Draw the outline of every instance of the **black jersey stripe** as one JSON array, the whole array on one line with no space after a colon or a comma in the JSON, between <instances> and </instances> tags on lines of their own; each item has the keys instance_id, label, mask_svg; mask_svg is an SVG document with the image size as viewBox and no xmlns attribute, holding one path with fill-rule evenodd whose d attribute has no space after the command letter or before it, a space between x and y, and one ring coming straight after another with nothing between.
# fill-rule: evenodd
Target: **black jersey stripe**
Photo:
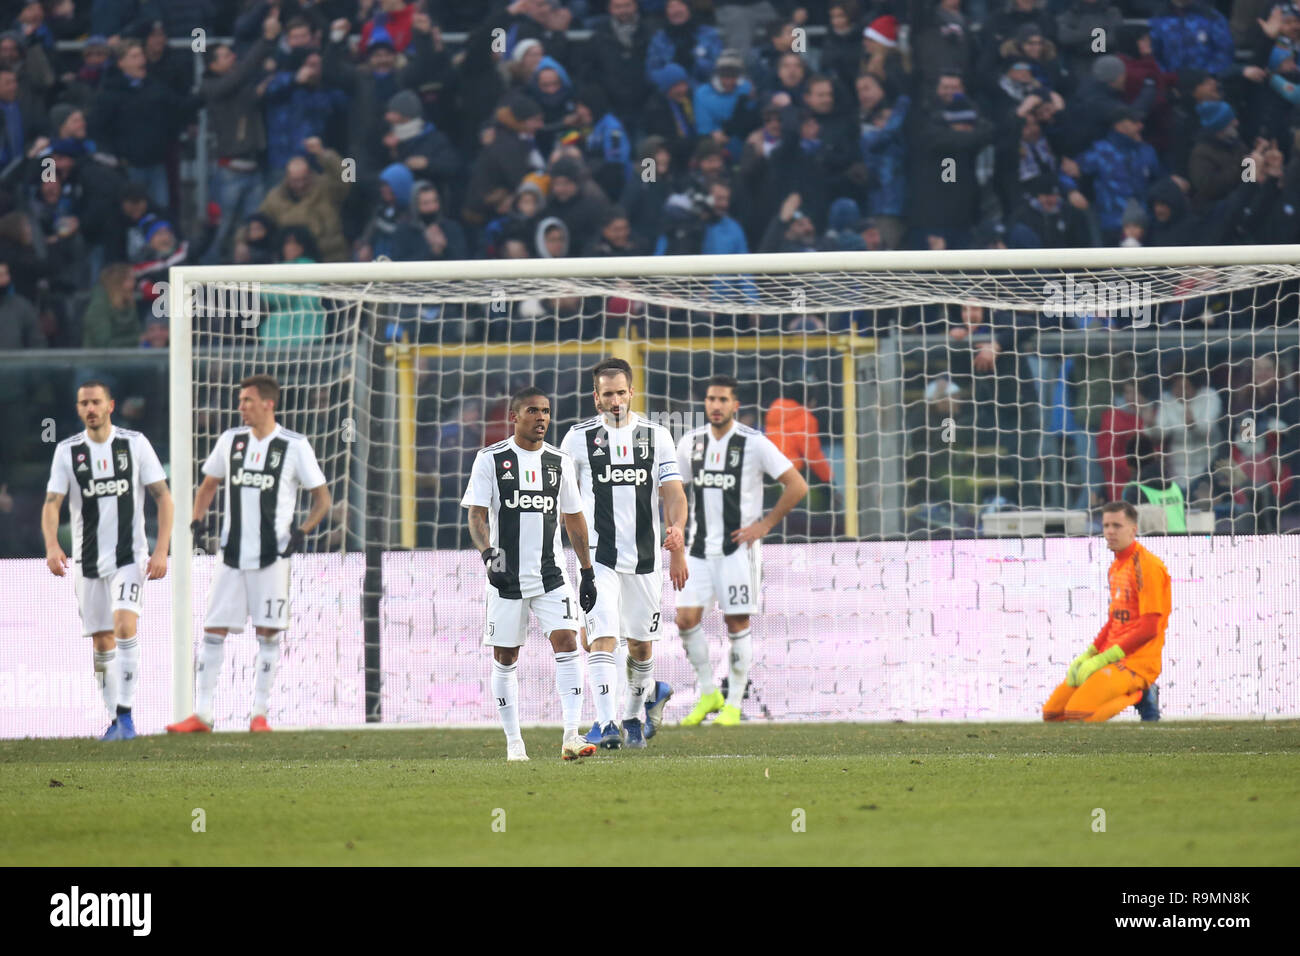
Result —
<instances>
[{"instance_id":1,"label":"black jersey stripe","mask_svg":"<svg viewBox=\"0 0 1300 956\"><path fill-rule=\"evenodd\" d=\"M115 438L111 447L111 464L114 479L125 479L127 483L127 491L116 498L117 518L117 530L115 566L119 568L128 566L134 563L134 520L135 506L134 473L135 464L131 450L129 438Z\"/></svg>"},{"instance_id":2,"label":"black jersey stripe","mask_svg":"<svg viewBox=\"0 0 1300 956\"><path fill-rule=\"evenodd\" d=\"M223 563L232 568L239 569L242 541L243 500L242 490L243 486L234 484L233 477L243 470L250 431L236 431L231 435L228 454L226 487L229 518L229 527L226 544L223 549ZM240 448L241 438L244 444Z\"/></svg>"},{"instance_id":3,"label":"black jersey stripe","mask_svg":"<svg viewBox=\"0 0 1300 956\"><path fill-rule=\"evenodd\" d=\"M276 509L281 476L288 453L288 441L282 437L278 437L269 443L266 452L267 457L264 463L264 472L274 476L274 480L266 487L262 489L259 495L260 517L260 544L259 567L268 567L279 558L275 525Z\"/></svg>"},{"instance_id":4,"label":"black jersey stripe","mask_svg":"<svg viewBox=\"0 0 1300 956\"><path fill-rule=\"evenodd\" d=\"M637 551L636 574L651 573L656 567L657 545L655 539L654 482L652 477L636 486L636 523L635 536ZM647 475L655 476L655 433L651 427L641 426L635 430L633 442L634 467L646 469Z\"/></svg>"},{"instance_id":5,"label":"black jersey stripe","mask_svg":"<svg viewBox=\"0 0 1300 956\"><path fill-rule=\"evenodd\" d=\"M518 486L520 479L518 460L512 449L506 448L493 455L498 498L502 503L498 510L498 539L497 546L504 554L510 579L508 586L499 590L500 597L508 599L522 599L519 575L521 560L520 529L520 515L517 510L503 505L507 499L502 482L503 475L508 472L512 477L508 485L513 488Z\"/></svg>"},{"instance_id":6,"label":"black jersey stripe","mask_svg":"<svg viewBox=\"0 0 1300 956\"><path fill-rule=\"evenodd\" d=\"M561 455L556 451L544 451L541 456L543 488L545 493L554 495L556 507L544 512L541 548L541 573L544 590L549 592L563 585L564 577L556 555L554 545L558 528L560 487L563 475Z\"/></svg>"},{"instance_id":7,"label":"black jersey stripe","mask_svg":"<svg viewBox=\"0 0 1300 956\"><path fill-rule=\"evenodd\" d=\"M86 486L80 487L82 528L80 553L82 576L88 578L99 578L98 565L99 561L98 532L100 514L99 505L99 497L87 493ZM70 449L74 480L78 480L76 470L79 455L84 456L81 461L86 467L88 485L94 482L93 463L88 443L73 444Z\"/></svg>"},{"instance_id":8,"label":"black jersey stripe","mask_svg":"<svg viewBox=\"0 0 1300 956\"><path fill-rule=\"evenodd\" d=\"M593 467L592 493L593 491L595 535L597 539L595 561L611 568L617 568L617 532L615 521L613 503L613 488L610 484L595 480ZM591 429L586 432L587 459L591 463L593 453L599 447L596 443L603 433L601 429Z\"/></svg>"},{"instance_id":9,"label":"black jersey stripe","mask_svg":"<svg viewBox=\"0 0 1300 956\"><path fill-rule=\"evenodd\" d=\"M707 538L708 533L705 502L707 489L701 484L693 482L694 500L694 520L692 530L692 541L690 551L691 555L698 558L704 558Z\"/></svg>"},{"instance_id":10,"label":"black jersey stripe","mask_svg":"<svg viewBox=\"0 0 1300 956\"><path fill-rule=\"evenodd\" d=\"M745 455L748 442L733 434L727 444L724 461L724 473L734 476L734 482L730 489L722 489L723 519L722 549L724 555L730 555L738 549L739 544L732 539L732 534L741 527L741 512L740 501Z\"/></svg>"}]
</instances>

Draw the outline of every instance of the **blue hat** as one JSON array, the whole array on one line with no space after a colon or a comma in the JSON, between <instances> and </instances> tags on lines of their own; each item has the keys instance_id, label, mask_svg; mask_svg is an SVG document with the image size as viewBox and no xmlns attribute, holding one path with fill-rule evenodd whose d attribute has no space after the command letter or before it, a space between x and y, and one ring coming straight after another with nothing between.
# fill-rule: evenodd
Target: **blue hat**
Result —
<instances>
[{"instance_id":1,"label":"blue hat","mask_svg":"<svg viewBox=\"0 0 1300 956\"><path fill-rule=\"evenodd\" d=\"M653 73L651 78L660 92L665 93L679 83L688 81L688 76L684 68L675 62L671 62Z\"/></svg>"},{"instance_id":2,"label":"blue hat","mask_svg":"<svg viewBox=\"0 0 1300 956\"><path fill-rule=\"evenodd\" d=\"M175 233L175 231L170 222L155 218L147 227L145 231L145 237L146 241L151 241L154 235L163 228L165 228Z\"/></svg>"},{"instance_id":3,"label":"blue hat","mask_svg":"<svg viewBox=\"0 0 1300 956\"><path fill-rule=\"evenodd\" d=\"M389 31L382 25L376 25L373 29L367 45L366 52L367 55L376 48L382 46L386 46L392 51L396 52L395 44Z\"/></svg>"},{"instance_id":4,"label":"blue hat","mask_svg":"<svg viewBox=\"0 0 1300 956\"><path fill-rule=\"evenodd\" d=\"M1220 101L1207 101L1200 103L1197 107L1197 113L1203 128L1212 133L1216 133L1224 129L1236 118L1232 107L1227 103Z\"/></svg>"}]
</instances>

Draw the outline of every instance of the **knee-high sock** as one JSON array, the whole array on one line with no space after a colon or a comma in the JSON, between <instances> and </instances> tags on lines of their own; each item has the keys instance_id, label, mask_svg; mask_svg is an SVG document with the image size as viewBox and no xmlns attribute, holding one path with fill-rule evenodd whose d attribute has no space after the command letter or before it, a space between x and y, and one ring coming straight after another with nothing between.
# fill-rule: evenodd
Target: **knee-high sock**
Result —
<instances>
[{"instance_id":1,"label":"knee-high sock","mask_svg":"<svg viewBox=\"0 0 1300 956\"><path fill-rule=\"evenodd\" d=\"M508 742L516 742L521 740L518 709L518 683L517 664L504 665L493 659L491 684L492 692Z\"/></svg>"},{"instance_id":2,"label":"knee-high sock","mask_svg":"<svg viewBox=\"0 0 1300 956\"><path fill-rule=\"evenodd\" d=\"M624 715L624 719L644 719L644 705L654 688L653 657L640 662L630 657L627 662L627 675L628 687Z\"/></svg>"},{"instance_id":3,"label":"knee-high sock","mask_svg":"<svg viewBox=\"0 0 1300 956\"><path fill-rule=\"evenodd\" d=\"M618 684L616 674L613 652L592 651L588 657L588 667L594 701L596 720L602 728L607 724L615 720Z\"/></svg>"},{"instance_id":4,"label":"knee-high sock","mask_svg":"<svg viewBox=\"0 0 1300 956\"><path fill-rule=\"evenodd\" d=\"M714 681L707 639L704 634L702 624L697 624L694 628L679 630L683 646L689 661L696 672L699 689L701 697L716 691L718 687Z\"/></svg>"},{"instance_id":5,"label":"knee-high sock","mask_svg":"<svg viewBox=\"0 0 1300 956\"><path fill-rule=\"evenodd\" d=\"M283 632L278 632L270 636L258 635L258 649L255 678L253 716L266 716L269 698L281 654L281 639Z\"/></svg>"},{"instance_id":6,"label":"knee-high sock","mask_svg":"<svg viewBox=\"0 0 1300 956\"><path fill-rule=\"evenodd\" d=\"M627 672L628 650L626 638L620 637L617 641L613 656L615 666L616 684L616 701L622 701L626 699L627 687Z\"/></svg>"},{"instance_id":7,"label":"knee-high sock","mask_svg":"<svg viewBox=\"0 0 1300 956\"><path fill-rule=\"evenodd\" d=\"M196 715L211 727L214 716L214 697L217 684L219 680L224 658L224 645L225 635L211 632L205 632L197 670Z\"/></svg>"},{"instance_id":8,"label":"knee-high sock","mask_svg":"<svg viewBox=\"0 0 1300 956\"><path fill-rule=\"evenodd\" d=\"M93 652L94 671L97 685L101 693L103 701L111 716L116 719L116 707L118 700L119 670L116 658L116 651L111 649L103 651L97 650Z\"/></svg>"},{"instance_id":9,"label":"knee-high sock","mask_svg":"<svg viewBox=\"0 0 1300 956\"><path fill-rule=\"evenodd\" d=\"M580 723L582 709L583 671L580 653L575 650L556 653L555 658L556 664L555 681L561 704L565 739L576 734Z\"/></svg>"},{"instance_id":10,"label":"knee-high sock","mask_svg":"<svg viewBox=\"0 0 1300 956\"><path fill-rule=\"evenodd\" d=\"M138 637L132 636L117 641L117 651L120 664L120 678L117 707L127 711L131 709L139 680L139 671L140 653Z\"/></svg>"},{"instance_id":11,"label":"knee-high sock","mask_svg":"<svg viewBox=\"0 0 1300 956\"><path fill-rule=\"evenodd\" d=\"M747 627L743 631L728 634L731 643L729 681L727 700L727 706L740 707L742 702L748 681L748 676L752 659L751 629Z\"/></svg>"}]
</instances>

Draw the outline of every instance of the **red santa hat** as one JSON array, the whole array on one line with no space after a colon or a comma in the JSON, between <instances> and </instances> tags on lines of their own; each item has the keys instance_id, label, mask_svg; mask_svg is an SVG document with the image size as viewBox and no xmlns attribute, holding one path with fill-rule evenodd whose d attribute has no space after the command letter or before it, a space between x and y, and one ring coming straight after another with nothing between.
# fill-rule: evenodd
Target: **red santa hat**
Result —
<instances>
[{"instance_id":1,"label":"red santa hat","mask_svg":"<svg viewBox=\"0 0 1300 956\"><path fill-rule=\"evenodd\" d=\"M864 37L890 48L897 48L898 23L897 18L889 15L876 18L864 31Z\"/></svg>"}]
</instances>

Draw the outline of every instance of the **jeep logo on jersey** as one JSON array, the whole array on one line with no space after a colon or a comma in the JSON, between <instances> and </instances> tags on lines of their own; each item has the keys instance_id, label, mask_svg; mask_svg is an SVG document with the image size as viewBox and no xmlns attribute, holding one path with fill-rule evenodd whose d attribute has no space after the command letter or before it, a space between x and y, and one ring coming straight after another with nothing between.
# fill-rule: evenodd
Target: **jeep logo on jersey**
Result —
<instances>
[{"instance_id":1,"label":"jeep logo on jersey","mask_svg":"<svg viewBox=\"0 0 1300 956\"><path fill-rule=\"evenodd\" d=\"M96 497L108 495L119 496L126 494L129 490L130 484L127 479L94 480L90 481L82 490L83 497Z\"/></svg>"},{"instance_id":2,"label":"jeep logo on jersey","mask_svg":"<svg viewBox=\"0 0 1300 956\"><path fill-rule=\"evenodd\" d=\"M603 483L625 485L640 485L646 482L649 476L648 470L643 468L619 468L607 465L604 472L595 476L596 480Z\"/></svg>"},{"instance_id":3,"label":"jeep logo on jersey","mask_svg":"<svg viewBox=\"0 0 1300 956\"><path fill-rule=\"evenodd\" d=\"M696 481L703 488L716 488L724 490L732 490L736 485L736 476L732 473L712 471L703 471L698 474Z\"/></svg>"},{"instance_id":4,"label":"jeep logo on jersey","mask_svg":"<svg viewBox=\"0 0 1300 956\"><path fill-rule=\"evenodd\" d=\"M537 511L548 514L556 509L556 499L554 495L537 493L532 494L516 490L512 498L504 501L503 506L514 510L525 511Z\"/></svg>"},{"instance_id":5,"label":"jeep logo on jersey","mask_svg":"<svg viewBox=\"0 0 1300 956\"><path fill-rule=\"evenodd\" d=\"M232 475L231 480L232 485L247 487L263 490L268 490L275 486L276 478L274 474L244 469L240 470Z\"/></svg>"}]
</instances>

